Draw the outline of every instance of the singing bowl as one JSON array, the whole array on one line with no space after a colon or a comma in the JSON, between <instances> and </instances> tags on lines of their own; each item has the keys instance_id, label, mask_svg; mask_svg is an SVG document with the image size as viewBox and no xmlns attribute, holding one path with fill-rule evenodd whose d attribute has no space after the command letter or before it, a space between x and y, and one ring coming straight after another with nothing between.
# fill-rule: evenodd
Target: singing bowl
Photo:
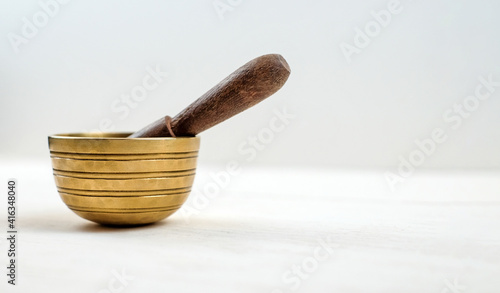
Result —
<instances>
[{"instance_id":1,"label":"singing bowl","mask_svg":"<svg viewBox=\"0 0 500 293\"><path fill-rule=\"evenodd\" d=\"M85 219L105 225L126 226L149 224L159 221L169 216L179 209L188 197L194 180L200 141L199 137L126 138L130 133L72 133L52 135L48 138L54 178L61 200L75 213Z\"/></svg>"}]
</instances>

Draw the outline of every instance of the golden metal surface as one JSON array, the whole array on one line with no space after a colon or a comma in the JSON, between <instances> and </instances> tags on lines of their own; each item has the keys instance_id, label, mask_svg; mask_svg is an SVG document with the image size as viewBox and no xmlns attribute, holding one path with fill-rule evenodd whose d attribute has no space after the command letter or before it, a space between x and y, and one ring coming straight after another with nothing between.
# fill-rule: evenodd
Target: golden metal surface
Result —
<instances>
[{"instance_id":1,"label":"golden metal surface","mask_svg":"<svg viewBox=\"0 0 500 293\"><path fill-rule=\"evenodd\" d=\"M194 175L174 177L166 177L130 179L106 179L84 178L77 178L64 176L54 175L55 181L58 187L73 189L94 190L113 190L117 191L140 190L156 190L168 188L177 188L190 187L194 180Z\"/></svg>"},{"instance_id":2,"label":"golden metal surface","mask_svg":"<svg viewBox=\"0 0 500 293\"><path fill-rule=\"evenodd\" d=\"M172 195L139 196L129 197L111 197L107 196L99 197L97 196L93 197L76 195L64 193L60 193L60 195L63 200L68 206L92 209L102 209L106 207L118 208L118 209L141 208L162 208L179 205L179 203L183 203L189 194L189 192L185 193L180 193Z\"/></svg>"},{"instance_id":3,"label":"golden metal surface","mask_svg":"<svg viewBox=\"0 0 500 293\"><path fill-rule=\"evenodd\" d=\"M87 154L69 153L57 152L53 151L55 152L51 152L51 158L69 158L73 159L106 160L118 160L122 161L135 160L158 159L182 159L195 158L198 156L198 152L173 153L157 154Z\"/></svg>"},{"instance_id":4,"label":"golden metal surface","mask_svg":"<svg viewBox=\"0 0 500 293\"><path fill-rule=\"evenodd\" d=\"M168 137L160 138L127 138L128 133L122 134L110 133L107 137L105 133L97 134L99 137L93 136L93 134L78 133L76 134L55 135L49 137L49 150L55 152L59 152L85 154L147 154L181 153L198 151L199 147L199 137L186 137L172 138Z\"/></svg>"},{"instance_id":5,"label":"golden metal surface","mask_svg":"<svg viewBox=\"0 0 500 293\"><path fill-rule=\"evenodd\" d=\"M86 159L82 160L79 159L52 157L52 165L55 170L81 172L110 173L108 172L119 173L142 172L158 172L171 171L190 170L196 168L197 159L196 157L185 159L155 159L133 160L127 160L129 161L107 159L93 160Z\"/></svg>"},{"instance_id":6,"label":"golden metal surface","mask_svg":"<svg viewBox=\"0 0 500 293\"><path fill-rule=\"evenodd\" d=\"M199 137L161 138L126 138L130 133L104 133L98 134L79 133L75 134L61 134L48 137L55 182L62 200L76 214L88 220L107 225L138 225L156 222L172 214L181 207L189 195L194 179L200 142Z\"/></svg>"},{"instance_id":7,"label":"golden metal surface","mask_svg":"<svg viewBox=\"0 0 500 293\"><path fill-rule=\"evenodd\" d=\"M114 179L132 179L147 178L170 177L175 177L191 175L195 175L195 169L191 169L184 171L153 172L140 172L118 173L93 173L77 171L77 172L70 171L56 170L54 167L53 172L54 176L55 175L78 178Z\"/></svg>"},{"instance_id":8,"label":"golden metal surface","mask_svg":"<svg viewBox=\"0 0 500 293\"><path fill-rule=\"evenodd\" d=\"M97 196L118 196L122 197L133 196L159 195L165 195L183 193L191 191L191 187L166 189L145 191L140 190L124 191L106 190L108 191L94 190L88 190L70 189L58 187L58 193L66 193L78 195Z\"/></svg>"},{"instance_id":9,"label":"golden metal surface","mask_svg":"<svg viewBox=\"0 0 500 293\"><path fill-rule=\"evenodd\" d=\"M72 211L81 217L94 222L106 225L121 226L131 226L147 224L153 223L161 220L169 216L174 213L177 209L160 212L133 213L128 212L124 213L110 213L88 212L73 210Z\"/></svg>"}]
</instances>

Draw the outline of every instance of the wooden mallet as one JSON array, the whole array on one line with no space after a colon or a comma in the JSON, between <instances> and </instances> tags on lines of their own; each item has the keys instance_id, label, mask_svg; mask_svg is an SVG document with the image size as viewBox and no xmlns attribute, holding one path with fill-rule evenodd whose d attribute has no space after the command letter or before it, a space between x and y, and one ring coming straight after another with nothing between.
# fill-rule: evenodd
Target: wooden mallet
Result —
<instances>
[{"instance_id":1,"label":"wooden mallet","mask_svg":"<svg viewBox=\"0 0 500 293\"><path fill-rule=\"evenodd\" d=\"M269 54L253 59L235 71L187 107L173 118L167 116L158 120L129 136L130 138L159 137L194 136L211 127L255 105L276 92L284 85L290 74L290 68L285 59L280 54Z\"/></svg>"}]
</instances>

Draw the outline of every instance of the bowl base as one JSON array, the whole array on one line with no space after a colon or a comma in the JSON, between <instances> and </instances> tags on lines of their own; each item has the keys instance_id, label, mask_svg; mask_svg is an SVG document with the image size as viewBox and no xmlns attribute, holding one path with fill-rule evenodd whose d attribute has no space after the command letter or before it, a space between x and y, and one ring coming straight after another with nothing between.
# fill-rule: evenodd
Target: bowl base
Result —
<instances>
[{"instance_id":1,"label":"bowl base","mask_svg":"<svg viewBox=\"0 0 500 293\"><path fill-rule=\"evenodd\" d=\"M77 211L71 210L76 214L83 218L96 223L108 226L138 226L150 224L157 222L164 219L177 211L175 210L160 212L131 213L110 213L88 212Z\"/></svg>"}]
</instances>

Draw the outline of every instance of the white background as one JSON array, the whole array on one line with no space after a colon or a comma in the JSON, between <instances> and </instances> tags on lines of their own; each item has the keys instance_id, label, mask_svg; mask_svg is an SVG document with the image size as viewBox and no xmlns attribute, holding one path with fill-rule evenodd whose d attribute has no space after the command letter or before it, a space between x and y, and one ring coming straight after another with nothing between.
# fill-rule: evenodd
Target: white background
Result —
<instances>
[{"instance_id":1,"label":"white background","mask_svg":"<svg viewBox=\"0 0 500 293\"><path fill-rule=\"evenodd\" d=\"M26 1L0 0L0 180L0 227L6 232L7 204L5 185L7 178L17 178L18 287L6 283L7 252L10 246L5 233L0 239L0 292L118 292L108 288L116 279L115 273L124 270L135 279L121 286L119 292L208 292L306 292L452 292L457 293L498 292L500 268L500 167L500 86L458 125L443 120L443 116L474 93L482 78L500 80L499 1L400 1L398 12L357 51L347 59L340 46L352 45L367 25L377 29L372 12L384 14L390 1L251 1L240 0L172 1L69 1L30 37L22 36L25 23L43 11L40 5L54 0ZM283 54L293 71L283 89L259 105L201 134L201 147L195 183L189 198L180 210L167 219L150 226L119 229L101 226L77 217L58 196L50 165L47 136L56 133L91 131L106 120L115 131L134 131L167 114L174 115L240 66L258 56L270 53ZM149 69L158 67L169 75L125 116L115 112L113 106L141 84ZM285 277L295 265L304 267L318 247L319 239L335 243L334 253L316 266L296 289ZM283 109L295 117L256 152L255 159L237 149L242 145L249 150L248 139L268 132L269 122ZM437 128L446 139L422 158L416 172L404 176L399 165L419 153L415 140L428 141ZM228 175L224 164L236 160L240 173ZM8 40L25 37L25 43L15 46ZM406 178L391 181L386 170ZM218 11L213 5L224 3L230 10Z\"/></svg>"},{"instance_id":2,"label":"white background","mask_svg":"<svg viewBox=\"0 0 500 293\"><path fill-rule=\"evenodd\" d=\"M1 155L13 157L48 157L47 138L50 134L98 129L101 120L108 119L115 131L134 131L165 114L174 115L238 67L257 56L269 53L281 53L291 66L292 74L282 90L257 106L203 133L200 162L224 163L232 159L246 159L237 147L267 126L274 110L285 108L297 117L259 153L255 165L277 165L393 168L400 163L399 155L407 158L416 147L414 140L429 138L434 128L442 128L448 137L424 163L422 167L457 168L496 168L500 166L500 91L495 92L456 129L443 121L443 113L475 92L479 77L500 71L499 1L400 1L401 12L392 16L389 24L373 37L367 46L347 60L340 47L342 43L353 45L357 28L363 29L374 18L370 12L387 9L388 1L232 1L231 10L217 12L213 1L72 1L60 7L58 12L25 43L18 46L18 54L9 40L9 32L22 37L23 16L33 23L33 16L42 9L37 1L4 1L0 14L0 83ZM142 83L147 68L158 66L170 75L124 118L112 110L113 102Z\"/></svg>"}]
</instances>

